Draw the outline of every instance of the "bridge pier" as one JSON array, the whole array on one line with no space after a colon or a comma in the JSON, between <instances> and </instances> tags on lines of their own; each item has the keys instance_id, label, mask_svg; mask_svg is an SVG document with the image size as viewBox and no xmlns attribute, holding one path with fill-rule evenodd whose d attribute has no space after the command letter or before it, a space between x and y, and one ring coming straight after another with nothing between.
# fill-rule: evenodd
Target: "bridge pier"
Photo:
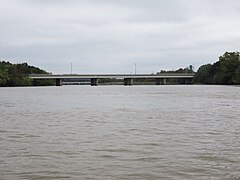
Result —
<instances>
[{"instance_id":1,"label":"bridge pier","mask_svg":"<svg viewBox=\"0 0 240 180\"><path fill-rule=\"evenodd\" d=\"M91 78L91 86L98 86L98 78Z\"/></svg>"},{"instance_id":2,"label":"bridge pier","mask_svg":"<svg viewBox=\"0 0 240 180\"><path fill-rule=\"evenodd\" d=\"M164 79L162 79L161 83L162 85L166 85L167 83L166 84L167 80L165 77Z\"/></svg>"},{"instance_id":3,"label":"bridge pier","mask_svg":"<svg viewBox=\"0 0 240 180\"><path fill-rule=\"evenodd\" d=\"M124 86L132 86L133 84L133 79L131 78L124 78Z\"/></svg>"},{"instance_id":4,"label":"bridge pier","mask_svg":"<svg viewBox=\"0 0 240 180\"><path fill-rule=\"evenodd\" d=\"M188 78L185 78L184 82L185 80L185 84L192 84L192 80Z\"/></svg>"},{"instance_id":5,"label":"bridge pier","mask_svg":"<svg viewBox=\"0 0 240 180\"><path fill-rule=\"evenodd\" d=\"M59 78L57 79L56 80L56 86L62 86L62 83L63 79Z\"/></svg>"},{"instance_id":6,"label":"bridge pier","mask_svg":"<svg viewBox=\"0 0 240 180\"><path fill-rule=\"evenodd\" d=\"M160 78L156 78L155 81L155 85L161 85L161 79Z\"/></svg>"},{"instance_id":7,"label":"bridge pier","mask_svg":"<svg viewBox=\"0 0 240 180\"><path fill-rule=\"evenodd\" d=\"M166 83L166 78L156 78L155 81L155 85L165 85Z\"/></svg>"}]
</instances>

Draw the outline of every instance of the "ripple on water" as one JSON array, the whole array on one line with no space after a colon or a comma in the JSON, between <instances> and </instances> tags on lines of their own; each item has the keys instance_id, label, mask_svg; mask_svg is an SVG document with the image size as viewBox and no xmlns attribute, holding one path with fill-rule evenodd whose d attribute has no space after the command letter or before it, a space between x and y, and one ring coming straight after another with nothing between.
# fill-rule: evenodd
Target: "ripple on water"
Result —
<instances>
[{"instance_id":1,"label":"ripple on water","mask_svg":"<svg viewBox=\"0 0 240 180\"><path fill-rule=\"evenodd\" d=\"M14 88L9 91L0 89L0 112L1 116L0 125L0 179L120 179L229 179L240 179L240 135L239 130L240 124L238 107L240 107L239 94L239 88L233 87L215 86L136 86L129 88L117 86L106 87L64 86L60 88L53 87L37 88Z\"/></svg>"}]
</instances>

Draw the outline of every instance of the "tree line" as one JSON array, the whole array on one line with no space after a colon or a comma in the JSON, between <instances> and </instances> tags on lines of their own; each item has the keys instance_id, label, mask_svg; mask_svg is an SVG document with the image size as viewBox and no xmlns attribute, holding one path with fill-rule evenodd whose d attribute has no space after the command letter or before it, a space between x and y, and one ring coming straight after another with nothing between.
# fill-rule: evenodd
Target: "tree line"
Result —
<instances>
[{"instance_id":1,"label":"tree line","mask_svg":"<svg viewBox=\"0 0 240 180\"><path fill-rule=\"evenodd\" d=\"M239 52L226 52L221 56L219 57L218 61L213 64L206 64L200 67L197 72L194 79L194 83L207 84L220 84L227 85L236 84L240 84L240 56Z\"/></svg>"},{"instance_id":2,"label":"tree line","mask_svg":"<svg viewBox=\"0 0 240 180\"><path fill-rule=\"evenodd\" d=\"M37 67L31 66L26 63L18 64L13 64L9 62L4 61L0 61L0 87L7 87L22 86L41 85L50 85L53 83L49 80L50 81L45 81L39 80L33 81L29 78L28 77L29 74L48 74L47 72Z\"/></svg>"}]
</instances>

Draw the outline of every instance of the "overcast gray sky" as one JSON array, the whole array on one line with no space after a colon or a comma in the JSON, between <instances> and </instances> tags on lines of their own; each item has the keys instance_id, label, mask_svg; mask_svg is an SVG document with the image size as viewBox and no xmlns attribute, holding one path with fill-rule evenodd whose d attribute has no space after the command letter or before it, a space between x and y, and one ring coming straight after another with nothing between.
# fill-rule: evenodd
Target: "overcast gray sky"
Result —
<instances>
[{"instance_id":1,"label":"overcast gray sky","mask_svg":"<svg viewBox=\"0 0 240 180\"><path fill-rule=\"evenodd\" d=\"M137 73L154 73L162 69L171 70L187 66L193 64L196 70L200 65L217 61L218 56L222 55L226 51L239 51L240 45L240 0L205 0L0 0L0 60L7 60L11 62L18 63L26 62L54 73L69 73L72 62L74 73L129 73L134 72L134 63L137 63Z\"/></svg>"}]
</instances>

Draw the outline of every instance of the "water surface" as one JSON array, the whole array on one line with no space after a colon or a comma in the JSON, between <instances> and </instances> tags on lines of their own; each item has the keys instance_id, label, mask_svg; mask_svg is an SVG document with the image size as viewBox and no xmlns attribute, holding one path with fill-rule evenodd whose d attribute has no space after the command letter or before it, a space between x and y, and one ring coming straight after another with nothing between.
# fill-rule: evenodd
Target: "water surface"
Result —
<instances>
[{"instance_id":1,"label":"water surface","mask_svg":"<svg viewBox=\"0 0 240 180\"><path fill-rule=\"evenodd\" d=\"M109 179L215 179L240 179L240 99L240 87L234 86L184 86L134 86L130 87L118 86L100 86L96 87L84 86L42 87L14 88L0 88L0 179L6 180L19 179Z\"/></svg>"}]
</instances>

